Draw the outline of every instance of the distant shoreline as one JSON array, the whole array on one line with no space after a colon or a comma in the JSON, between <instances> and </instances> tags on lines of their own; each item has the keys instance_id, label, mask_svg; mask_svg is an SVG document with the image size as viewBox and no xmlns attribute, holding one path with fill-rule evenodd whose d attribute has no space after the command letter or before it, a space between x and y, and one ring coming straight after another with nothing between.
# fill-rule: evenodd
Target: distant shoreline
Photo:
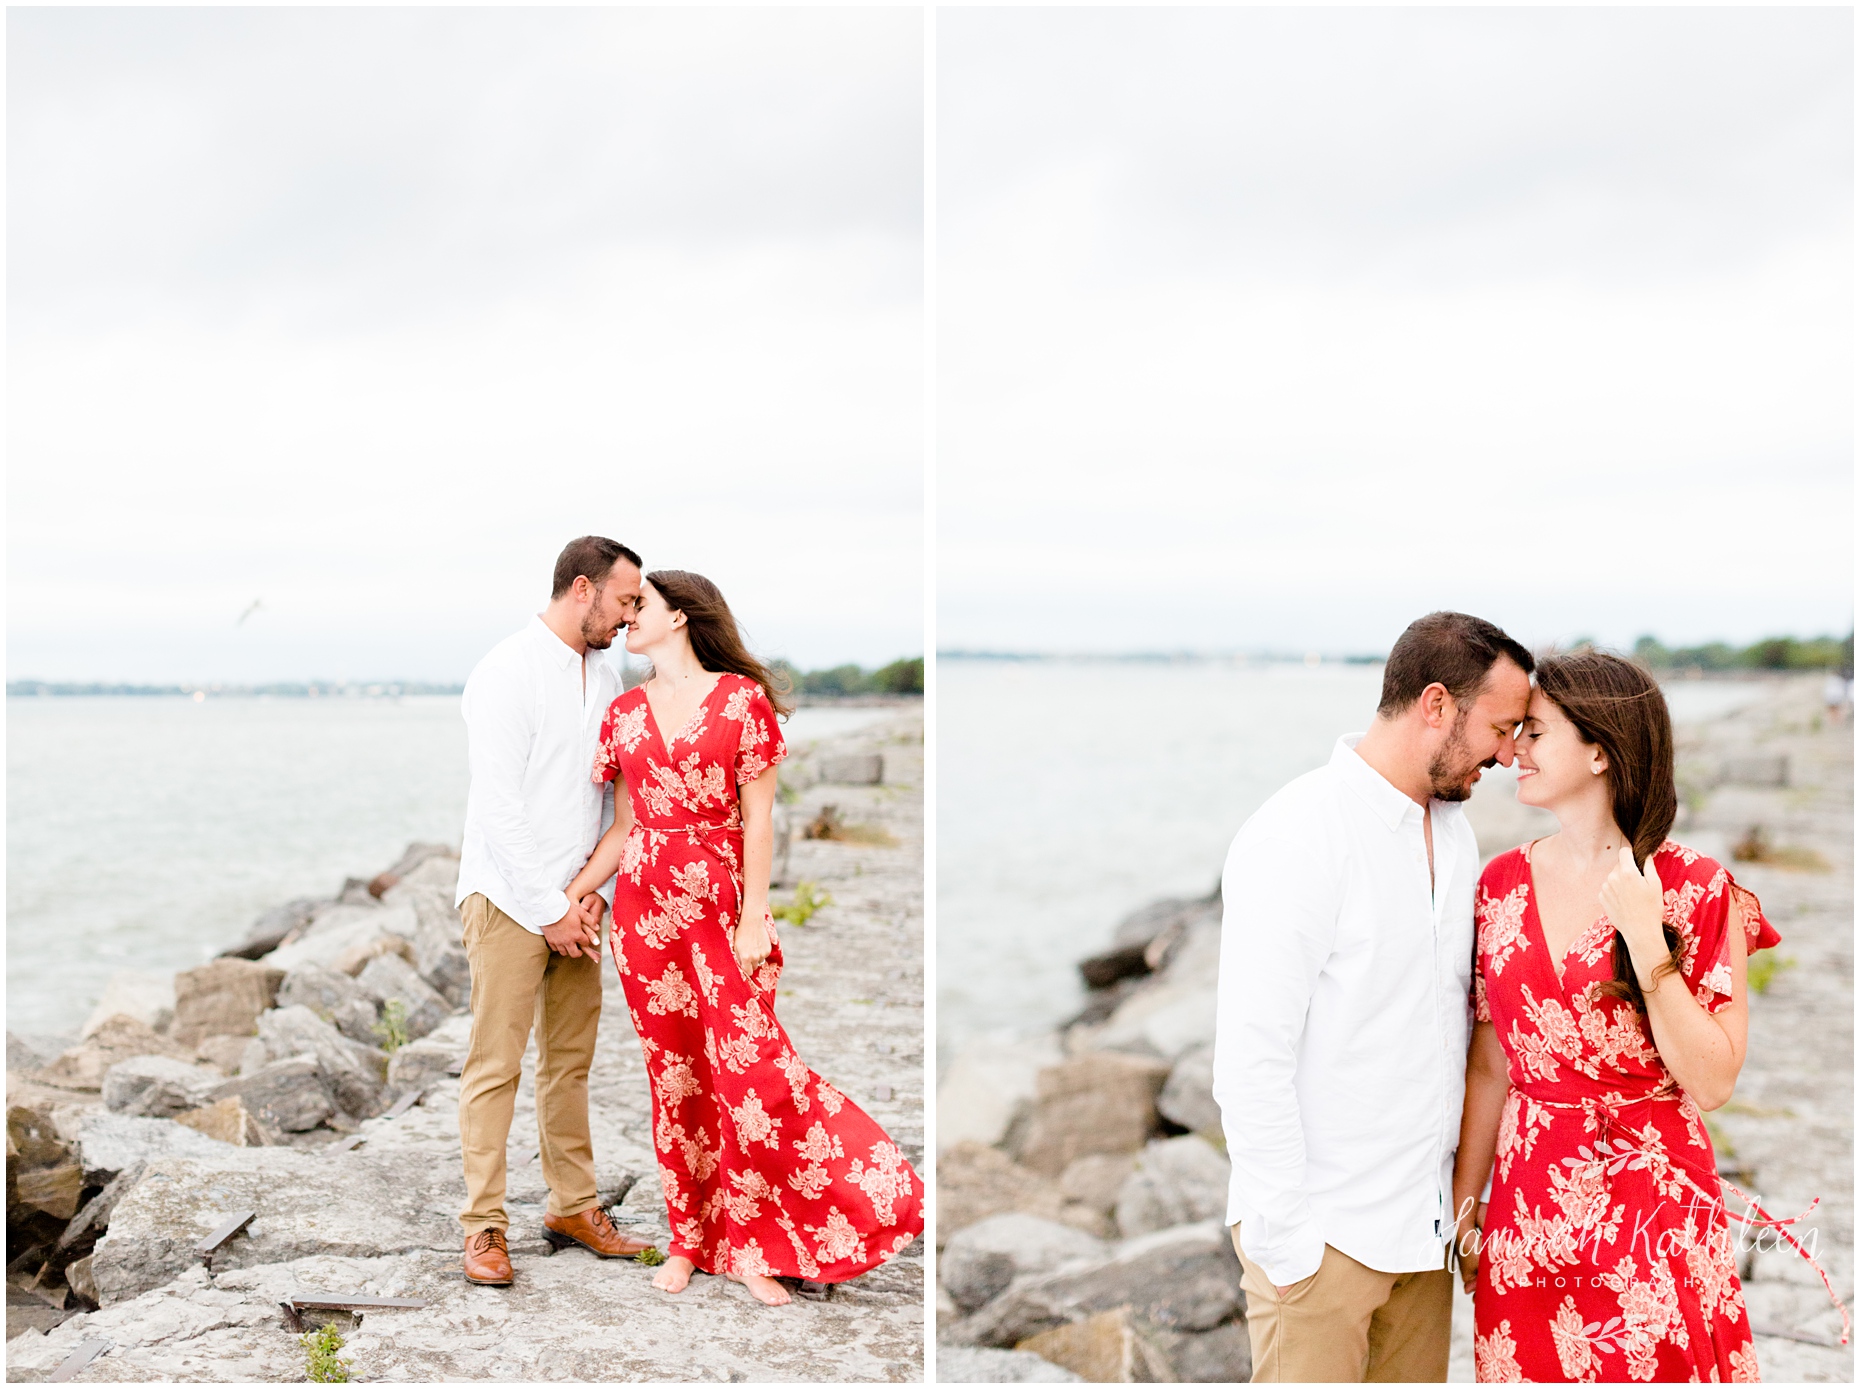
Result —
<instances>
[{"instance_id":1,"label":"distant shoreline","mask_svg":"<svg viewBox=\"0 0 1860 1389\"><path fill-rule=\"evenodd\" d=\"M393 699L409 697L456 697L463 694L463 685L424 684L417 682L383 682L363 684L330 682L296 685L238 686L152 686L25 681L7 683L6 694L9 699L66 698L167 698L203 701L208 698L280 698ZM922 705L922 694L863 693L846 695L796 694L796 707L879 708Z\"/></svg>"},{"instance_id":2,"label":"distant shoreline","mask_svg":"<svg viewBox=\"0 0 1860 1389\"><path fill-rule=\"evenodd\" d=\"M408 696L456 696L463 693L464 685L408 681L357 682L342 681L281 682L259 685L228 684L142 685L124 683L21 680L6 683L7 698L82 697L185 698L396 698Z\"/></svg>"}]
</instances>

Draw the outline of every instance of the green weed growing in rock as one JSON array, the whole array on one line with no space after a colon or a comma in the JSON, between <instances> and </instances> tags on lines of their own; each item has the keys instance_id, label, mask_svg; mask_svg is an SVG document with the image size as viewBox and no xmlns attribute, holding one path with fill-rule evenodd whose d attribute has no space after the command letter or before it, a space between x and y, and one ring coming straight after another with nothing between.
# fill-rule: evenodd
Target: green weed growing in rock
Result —
<instances>
[{"instance_id":1,"label":"green weed growing in rock","mask_svg":"<svg viewBox=\"0 0 1860 1389\"><path fill-rule=\"evenodd\" d=\"M650 1266L657 1266L666 1262L667 1257L662 1251L655 1247L649 1247L636 1256L636 1262Z\"/></svg>"},{"instance_id":2,"label":"green weed growing in rock","mask_svg":"<svg viewBox=\"0 0 1860 1389\"><path fill-rule=\"evenodd\" d=\"M1750 989L1760 994L1765 993L1780 971L1796 966L1795 957L1779 957L1772 951L1764 951L1748 961L1747 968L1747 981Z\"/></svg>"},{"instance_id":3,"label":"green weed growing in rock","mask_svg":"<svg viewBox=\"0 0 1860 1389\"><path fill-rule=\"evenodd\" d=\"M805 926L813 914L822 907L833 904L830 894L820 892L816 883L811 880L801 880L796 886L793 898L787 905L772 910L772 914L778 919L798 927Z\"/></svg>"},{"instance_id":4,"label":"green weed growing in rock","mask_svg":"<svg viewBox=\"0 0 1860 1389\"><path fill-rule=\"evenodd\" d=\"M382 1039L383 1049L391 1054L408 1043L410 1039L407 1030L405 1005L400 999L391 999L384 1005L380 1021L373 1028L376 1035Z\"/></svg>"},{"instance_id":5,"label":"green weed growing in rock","mask_svg":"<svg viewBox=\"0 0 1860 1389\"><path fill-rule=\"evenodd\" d=\"M317 1383L350 1383L350 1363L338 1357L338 1352L344 1347L344 1340L333 1325L325 1325L314 1331L305 1333L298 1338L306 1353L306 1381Z\"/></svg>"}]
</instances>

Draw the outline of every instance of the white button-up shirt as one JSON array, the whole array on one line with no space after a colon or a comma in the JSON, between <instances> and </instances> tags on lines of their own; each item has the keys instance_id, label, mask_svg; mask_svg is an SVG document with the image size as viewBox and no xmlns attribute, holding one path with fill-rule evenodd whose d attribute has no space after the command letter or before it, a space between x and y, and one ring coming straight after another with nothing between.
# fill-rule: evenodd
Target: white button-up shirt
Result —
<instances>
[{"instance_id":1,"label":"white button-up shirt","mask_svg":"<svg viewBox=\"0 0 1860 1389\"><path fill-rule=\"evenodd\" d=\"M461 904L476 891L533 933L560 920L570 908L565 889L585 864L602 832L604 795L612 791L591 778L603 715L621 691L619 679L607 661L580 656L537 618L488 652L469 676L461 705L467 726L470 780L456 900Z\"/></svg>"},{"instance_id":2,"label":"white button-up shirt","mask_svg":"<svg viewBox=\"0 0 1860 1389\"><path fill-rule=\"evenodd\" d=\"M1459 804L1431 801L1435 879L1430 883L1422 808L1357 756L1357 734L1340 739L1328 763L1283 787L1245 823L1230 849L1222 877L1224 908L1213 1085L1232 1162L1228 1222L1239 1223L1242 1249L1279 1286L1316 1273L1326 1243L1377 1271L1399 1273L1442 1267L1452 1219L1451 1193L1471 1024L1474 889L1479 866L1477 842Z\"/></svg>"}]
</instances>

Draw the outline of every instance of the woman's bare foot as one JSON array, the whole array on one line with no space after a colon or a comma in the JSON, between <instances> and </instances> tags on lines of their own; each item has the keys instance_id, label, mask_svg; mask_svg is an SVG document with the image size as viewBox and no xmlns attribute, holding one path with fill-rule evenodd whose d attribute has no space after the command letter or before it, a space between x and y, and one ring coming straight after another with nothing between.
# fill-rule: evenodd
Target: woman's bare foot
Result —
<instances>
[{"instance_id":1,"label":"woman's bare foot","mask_svg":"<svg viewBox=\"0 0 1860 1389\"><path fill-rule=\"evenodd\" d=\"M653 1277L653 1285L664 1292L675 1294L685 1289L695 1268L693 1261L683 1256L670 1256Z\"/></svg>"},{"instance_id":2,"label":"woman's bare foot","mask_svg":"<svg viewBox=\"0 0 1860 1389\"><path fill-rule=\"evenodd\" d=\"M730 1274L731 1278L743 1284L756 1299L770 1306L784 1305L791 1301L791 1296L785 1287L773 1278L754 1274L744 1275Z\"/></svg>"}]
</instances>

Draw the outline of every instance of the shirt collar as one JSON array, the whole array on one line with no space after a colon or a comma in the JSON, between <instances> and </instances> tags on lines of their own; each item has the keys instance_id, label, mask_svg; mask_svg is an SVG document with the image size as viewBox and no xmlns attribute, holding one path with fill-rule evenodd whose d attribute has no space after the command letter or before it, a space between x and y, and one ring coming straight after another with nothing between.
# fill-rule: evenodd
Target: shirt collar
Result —
<instances>
[{"instance_id":1,"label":"shirt collar","mask_svg":"<svg viewBox=\"0 0 1860 1389\"><path fill-rule=\"evenodd\" d=\"M582 658L547 626L539 614L533 617L530 631L556 666L561 669L569 668Z\"/></svg>"},{"instance_id":2,"label":"shirt collar","mask_svg":"<svg viewBox=\"0 0 1860 1389\"><path fill-rule=\"evenodd\" d=\"M1329 765L1352 790L1363 799L1391 831L1397 830L1411 814L1418 819L1423 808L1390 783L1356 753L1355 748L1364 734L1356 733L1340 737L1333 751Z\"/></svg>"}]
</instances>

